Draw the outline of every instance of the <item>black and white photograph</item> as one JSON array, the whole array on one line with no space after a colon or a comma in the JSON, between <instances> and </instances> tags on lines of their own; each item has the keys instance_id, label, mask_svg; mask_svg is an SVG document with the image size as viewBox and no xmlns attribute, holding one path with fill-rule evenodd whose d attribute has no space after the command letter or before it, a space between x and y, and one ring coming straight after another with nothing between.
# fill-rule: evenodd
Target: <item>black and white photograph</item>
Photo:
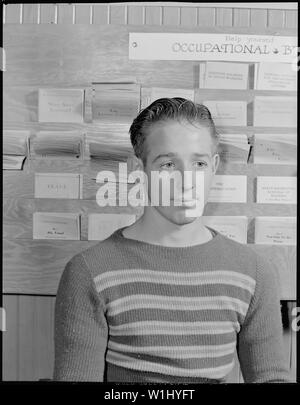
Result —
<instances>
[{"instance_id":1,"label":"black and white photograph","mask_svg":"<svg viewBox=\"0 0 300 405\"><path fill-rule=\"evenodd\" d=\"M1 312L2 350L2 383L26 383L50 386L93 383L100 387L98 399L136 401L166 399L194 400L200 392L200 385L228 385L297 384L297 334L300 323L300 308L297 302L297 148L298 2L142 2L61 3L28 3L2 2L2 136L3 156L2 179L2 295ZM144 389L156 385L157 390Z\"/></svg>"}]
</instances>

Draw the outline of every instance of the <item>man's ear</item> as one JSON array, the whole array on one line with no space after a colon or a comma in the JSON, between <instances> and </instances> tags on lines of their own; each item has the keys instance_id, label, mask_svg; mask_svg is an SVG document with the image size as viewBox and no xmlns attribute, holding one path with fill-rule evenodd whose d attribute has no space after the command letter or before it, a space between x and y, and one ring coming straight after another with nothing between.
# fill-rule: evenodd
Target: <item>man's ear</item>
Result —
<instances>
[{"instance_id":1,"label":"man's ear","mask_svg":"<svg viewBox=\"0 0 300 405\"><path fill-rule=\"evenodd\" d=\"M217 153L215 153L214 157L213 155L213 160L212 164L213 168L213 174L216 174L216 172L218 168L220 161L220 155Z\"/></svg>"}]
</instances>

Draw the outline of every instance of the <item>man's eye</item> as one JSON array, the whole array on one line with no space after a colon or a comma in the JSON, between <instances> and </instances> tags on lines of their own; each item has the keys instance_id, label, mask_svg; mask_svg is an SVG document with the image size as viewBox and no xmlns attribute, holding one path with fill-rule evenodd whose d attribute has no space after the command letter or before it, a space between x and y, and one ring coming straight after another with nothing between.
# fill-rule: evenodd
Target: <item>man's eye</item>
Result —
<instances>
[{"instance_id":1,"label":"man's eye","mask_svg":"<svg viewBox=\"0 0 300 405\"><path fill-rule=\"evenodd\" d=\"M172 168L174 167L174 163L172 162L166 162L168 163L164 163L160 165L160 168L163 168L167 169Z\"/></svg>"},{"instance_id":2,"label":"man's eye","mask_svg":"<svg viewBox=\"0 0 300 405\"><path fill-rule=\"evenodd\" d=\"M198 167L206 167L207 165L207 163L202 161L197 161L199 162L195 162L195 165Z\"/></svg>"}]
</instances>

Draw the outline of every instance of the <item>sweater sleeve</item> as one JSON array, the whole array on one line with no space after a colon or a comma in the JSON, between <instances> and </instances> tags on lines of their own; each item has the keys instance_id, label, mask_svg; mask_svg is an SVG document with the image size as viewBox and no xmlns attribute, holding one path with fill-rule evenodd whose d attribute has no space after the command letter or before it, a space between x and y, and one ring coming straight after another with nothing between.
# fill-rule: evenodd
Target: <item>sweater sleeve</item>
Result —
<instances>
[{"instance_id":1,"label":"sweater sleeve","mask_svg":"<svg viewBox=\"0 0 300 405\"><path fill-rule=\"evenodd\" d=\"M256 277L256 285L254 294L239 334L238 341L238 354L243 378L246 383L260 383L291 382L289 375L288 361L285 357L283 342L283 330L282 325L279 294L276 279L276 273L268 262L262 256L257 256Z\"/></svg>"},{"instance_id":2,"label":"sweater sleeve","mask_svg":"<svg viewBox=\"0 0 300 405\"><path fill-rule=\"evenodd\" d=\"M107 326L104 309L104 305L101 298L97 292L95 286L93 279L82 254L77 254L67 263L60 280L55 303L55 328L54 332L55 354L53 379L57 381L103 381L105 360L104 360L107 342Z\"/></svg>"}]
</instances>

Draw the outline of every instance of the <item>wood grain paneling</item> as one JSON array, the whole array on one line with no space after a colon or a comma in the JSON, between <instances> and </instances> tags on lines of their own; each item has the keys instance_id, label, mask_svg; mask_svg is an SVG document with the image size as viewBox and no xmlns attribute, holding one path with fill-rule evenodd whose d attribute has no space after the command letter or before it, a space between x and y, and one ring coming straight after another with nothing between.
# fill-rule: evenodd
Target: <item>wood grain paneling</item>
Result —
<instances>
[{"instance_id":1,"label":"wood grain paneling","mask_svg":"<svg viewBox=\"0 0 300 405\"><path fill-rule=\"evenodd\" d=\"M283 28L285 23L285 12L282 10L268 10L268 26L274 28Z\"/></svg>"},{"instance_id":2,"label":"wood grain paneling","mask_svg":"<svg viewBox=\"0 0 300 405\"><path fill-rule=\"evenodd\" d=\"M87 240L87 230L88 215L94 213L119 213L138 214L139 209L127 206L125 207L99 207L95 198L92 200L72 200L40 199L10 199L4 198L3 205L3 237L7 239L27 239L31 240L33 235L33 225L32 220L34 212L71 212L81 214L81 240ZM127 193L120 192L120 196L125 198ZM117 194L119 197L119 188L117 185ZM97 185L97 191L100 185ZM127 188L130 190L131 186Z\"/></svg>"},{"instance_id":3,"label":"wood grain paneling","mask_svg":"<svg viewBox=\"0 0 300 405\"><path fill-rule=\"evenodd\" d=\"M110 15L109 24L116 25L122 25L126 24L126 15L127 9L126 11L127 6L114 5L110 5Z\"/></svg>"},{"instance_id":4,"label":"wood grain paneling","mask_svg":"<svg viewBox=\"0 0 300 405\"><path fill-rule=\"evenodd\" d=\"M78 4L74 3L48 4L7 4L4 8L4 14L5 18L4 22L18 24L30 23L34 24L45 23L65 23L88 24L92 23L97 24L131 24L174 25L178 15L182 13L180 25L185 25L192 26L197 24L197 18L195 18L195 9L190 5L184 5L179 8L174 4L162 3L158 6L152 5L142 2L137 5L123 4L113 5L100 5L96 3ZM285 26L287 28L296 28L297 22L297 11L284 6L282 2L282 9L275 7L270 2L270 6L267 10L260 7L255 8L251 5L247 8L239 5L235 8L219 4L210 7L198 6L199 18L200 25L209 26L215 25L225 27L232 26L232 24L237 27L248 26L251 13L251 25L263 27L267 26L277 28ZM141 17L147 7L147 18ZM209 20L206 20L205 16L209 16ZM95 16L92 15L95 10ZM41 18L38 17L40 12Z\"/></svg>"},{"instance_id":5,"label":"wood grain paneling","mask_svg":"<svg viewBox=\"0 0 300 405\"><path fill-rule=\"evenodd\" d=\"M92 22L91 13L93 13L93 5L85 4L75 4L75 23L78 24L91 24Z\"/></svg>"},{"instance_id":6,"label":"wood grain paneling","mask_svg":"<svg viewBox=\"0 0 300 405\"><path fill-rule=\"evenodd\" d=\"M250 12L250 23L251 27L263 28L267 27L268 17L268 12L267 10L251 9Z\"/></svg>"},{"instance_id":7,"label":"wood grain paneling","mask_svg":"<svg viewBox=\"0 0 300 405\"><path fill-rule=\"evenodd\" d=\"M227 27L231 27L233 24L233 10L229 8L219 8L217 9L216 10L216 25L218 26Z\"/></svg>"},{"instance_id":8,"label":"wood grain paneling","mask_svg":"<svg viewBox=\"0 0 300 405\"><path fill-rule=\"evenodd\" d=\"M53 374L54 354L54 309L55 297L43 297L3 295L3 305L7 314L7 330L3 336L3 381L37 381L43 378L51 379Z\"/></svg>"},{"instance_id":9,"label":"wood grain paneling","mask_svg":"<svg viewBox=\"0 0 300 405\"><path fill-rule=\"evenodd\" d=\"M6 24L4 31L3 43L7 51L7 70L4 77L4 85L13 87L18 85L31 86L54 86L67 85L71 86L80 85L114 77L130 77L135 76L138 82L148 86L175 87L191 88L195 87L193 71L198 62L174 61L134 61L128 60L128 33L134 30L133 26L102 26L86 25L83 30L83 25L57 25L53 26L46 24L44 25L18 25L14 27ZM163 32L180 32L181 28L164 27ZM156 28L145 25L142 30L146 32L155 32ZM240 33L251 33L250 28L239 28ZM237 28L227 27L228 34ZM199 28L199 32L206 32L205 27ZM183 28L188 32L192 32L193 28ZM18 50L14 43L18 43L22 52ZM22 63L12 63L22 58ZM251 28L253 33L258 30ZM28 100L29 106L32 101Z\"/></svg>"},{"instance_id":10,"label":"wood grain paneling","mask_svg":"<svg viewBox=\"0 0 300 405\"><path fill-rule=\"evenodd\" d=\"M216 10L213 8L204 8L200 7L202 8L198 8L198 25L202 27L214 27L216 24Z\"/></svg>"},{"instance_id":11,"label":"wood grain paneling","mask_svg":"<svg viewBox=\"0 0 300 405\"><path fill-rule=\"evenodd\" d=\"M75 16L75 5L63 4L59 4L58 2L58 15L57 20L58 18L58 24L73 24L73 19Z\"/></svg>"},{"instance_id":12,"label":"wood grain paneling","mask_svg":"<svg viewBox=\"0 0 300 405\"><path fill-rule=\"evenodd\" d=\"M154 6L146 6L145 9L145 24L150 25L162 25L162 15L163 11L162 7Z\"/></svg>"},{"instance_id":13,"label":"wood grain paneling","mask_svg":"<svg viewBox=\"0 0 300 405\"><path fill-rule=\"evenodd\" d=\"M20 24L21 20L22 20L21 13L21 5L19 4L9 4L9 3L5 5L5 23L10 24Z\"/></svg>"},{"instance_id":14,"label":"wood grain paneling","mask_svg":"<svg viewBox=\"0 0 300 405\"><path fill-rule=\"evenodd\" d=\"M36 24L38 23L39 11L39 5L37 4L28 4L24 3L23 6L23 24L29 23L30 24Z\"/></svg>"},{"instance_id":15,"label":"wood grain paneling","mask_svg":"<svg viewBox=\"0 0 300 405\"><path fill-rule=\"evenodd\" d=\"M290 10L286 10L285 13L285 28L290 29L297 29L298 21L298 15L297 11Z\"/></svg>"},{"instance_id":16,"label":"wood grain paneling","mask_svg":"<svg viewBox=\"0 0 300 405\"><path fill-rule=\"evenodd\" d=\"M185 7L181 7L180 12L180 25L183 26L189 26L189 27L193 26L197 26L197 8L195 7L188 7L190 8Z\"/></svg>"},{"instance_id":17,"label":"wood grain paneling","mask_svg":"<svg viewBox=\"0 0 300 405\"><path fill-rule=\"evenodd\" d=\"M233 26L236 27L248 27L250 24L250 10L246 9L233 9Z\"/></svg>"},{"instance_id":18,"label":"wood grain paneling","mask_svg":"<svg viewBox=\"0 0 300 405\"><path fill-rule=\"evenodd\" d=\"M3 307L6 312L6 331L2 335L2 339L3 344L2 349L2 372L3 380L8 381L12 381L19 380L19 356L22 351L19 345L19 335L18 331L19 323L19 296L7 296L3 295Z\"/></svg>"},{"instance_id":19,"label":"wood grain paneling","mask_svg":"<svg viewBox=\"0 0 300 405\"><path fill-rule=\"evenodd\" d=\"M127 11L127 21L129 25L143 25L145 22L145 8L137 5L131 6L129 4Z\"/></svg>"},{"instance_id":20,"label":"wood grain paneling","mask_svg":"<svg viewBox=\"0 0 300 405\"><path fill-rule=\"evenodd\" d=\"M165 26L171 25L172 26L178 26L180 23L180 7L165 7L167 6L163 7L162 18L162 24Z\"/></svg>"},{"instance_id":21,"label":"wood grain paneling","mask_svg":"<svg viewBox=\"0 0 300 405\"><path fill-rule=\"evenodd\" d=\"M93 24L100 25L106 25L109 23L108 20L108 14L110 10L109 9L108 5L93 4Z\"/></svg>"},{"instance_id":22,"label":"wood grain paneling","mask_svg":"<svg viewBox=\"0 0 300 405\"><path fill-rule=\"evenodd\" d=\"M3 245L3 284L5 293L26 294L56 294L58 283L65 265L71 257L89 247L95 245L98 241L71 241L37 240L15 239L13 240L4 240Z\"/></svg>"},{"instance_id":23,"label":"wood grain paneling","mask_svg":"<svg viewBox=\"0 0 300 405\"><path fill-rule=\"evenodd\" d=\"M42 3L40 6L40 20L41 24L56 24L57 22L57 5L55 4Z\"/></svg>"}]
</instances>

